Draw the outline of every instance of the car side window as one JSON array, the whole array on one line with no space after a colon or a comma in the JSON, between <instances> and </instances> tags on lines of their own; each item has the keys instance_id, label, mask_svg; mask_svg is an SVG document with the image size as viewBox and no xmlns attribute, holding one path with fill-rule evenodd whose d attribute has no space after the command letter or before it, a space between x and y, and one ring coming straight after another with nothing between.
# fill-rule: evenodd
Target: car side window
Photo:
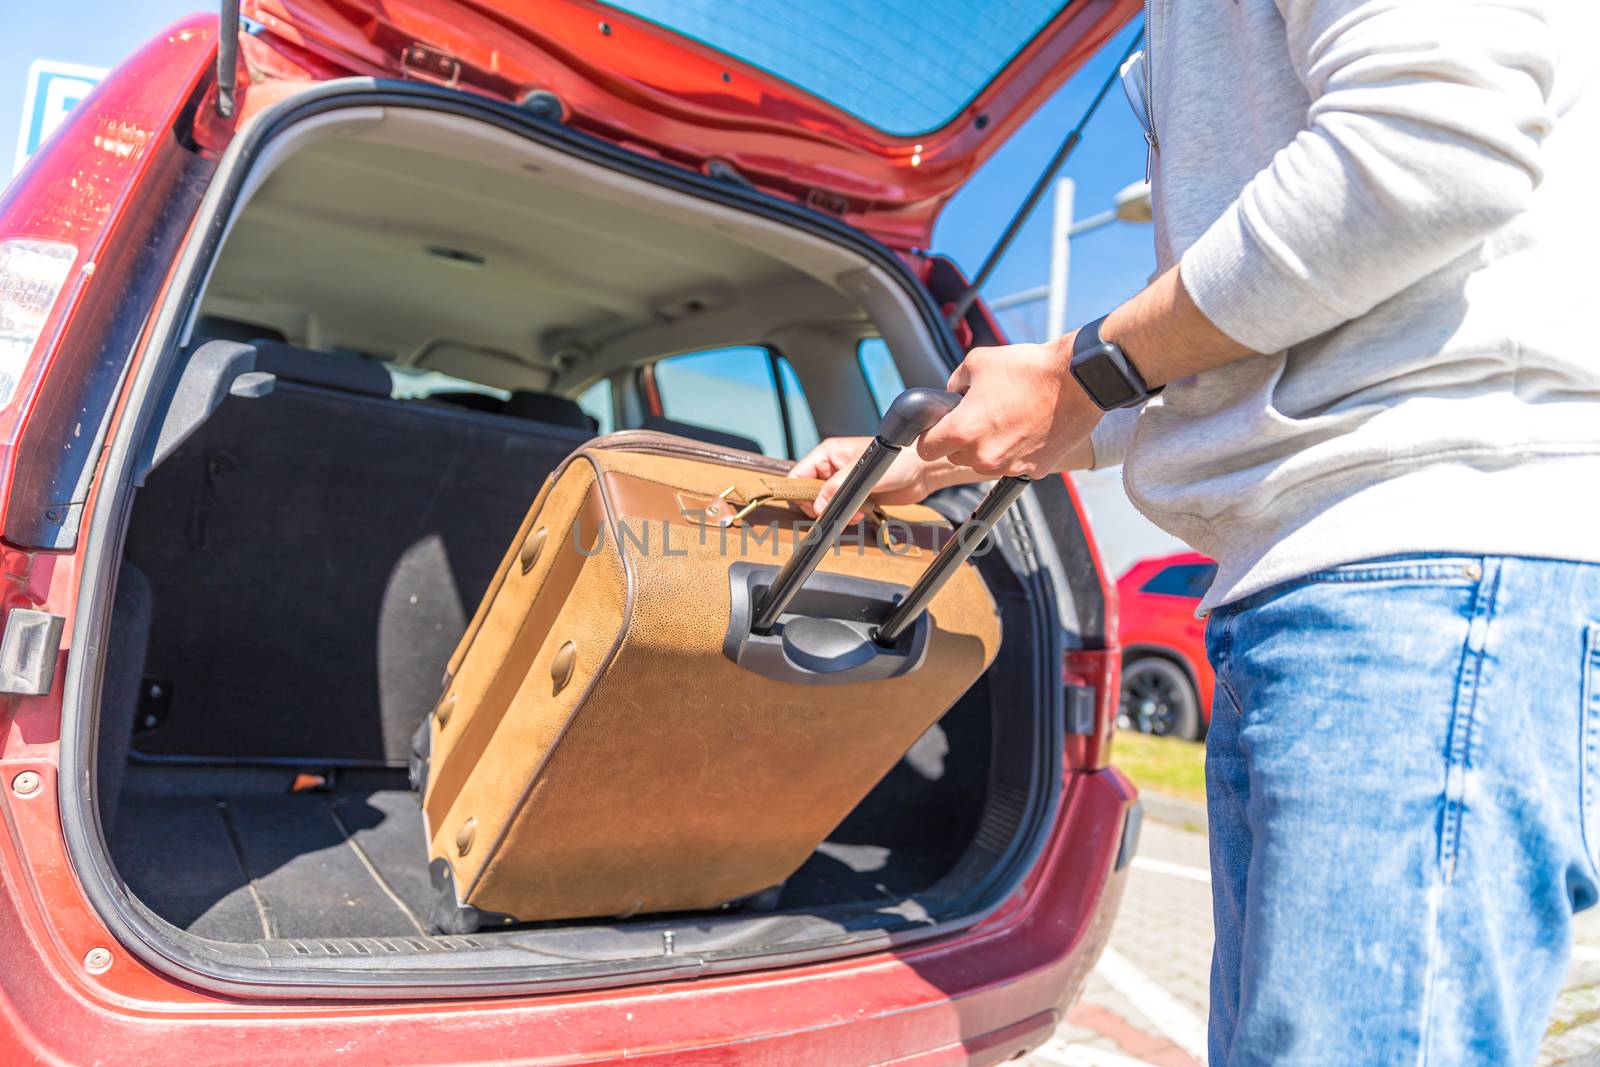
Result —
<instances>
[{"instance_id":1,"label":"car side window","mask_svg":"<svg viewBox=\"0 0 1600 1067\"><path fill-rule=\"evenodd\" d=\"M601 379L587 388L576 399L577 404L587 414L596 420L598 434L606 434L612 432L615 426L612 382L608 379Z\"/></svg>"},{"instance_id":2,"label":"car side window","mask_svg":"<svg viewBox=\"0 0 1600 1067\"><path fill-rule=\"evenodd\" d=\"M668 357L654 364L654 377L665 418L741 435L756 440L763 454L780 458L796 458L819 441L811 410L792 367L784 357L763 346L736 346Z\"/></svg>"},{"instance_id":3,"label":"car side window","mask_svg":"<svg viewBox=\"0 0 1600 1067\"><path fill-rule=\"evenodd\" d=\"M886 343L882 338L870 337L862 340L858 345L857 351L858 361L869 390L881 416L886 413L890 404L905 388L905 384Z\"/></svg>"},{"instance_id":4,"label":"car side window","mask_svg":"<svg viewBox=\"0 0 1600 1067\"><path fill-rule=\"evenodd\" d=\"M787 358L780 355L775 358L781 389L780 397L787 417L791 458L797 458L806 454L821 441L811 410L795 371Z\"/></svg>"},{"instance_id":5,"label":"car side window","mask_svg":"<svg viewBox=\"0 0 1600 1067\"><path fill-rule=\"evenodd\" d=\"M1204 596L1216 574L1216 565L1194 563L1169 566L1153 575L1141 588L1141 592L1198 599Z\"/></svg>"}]
</instances>

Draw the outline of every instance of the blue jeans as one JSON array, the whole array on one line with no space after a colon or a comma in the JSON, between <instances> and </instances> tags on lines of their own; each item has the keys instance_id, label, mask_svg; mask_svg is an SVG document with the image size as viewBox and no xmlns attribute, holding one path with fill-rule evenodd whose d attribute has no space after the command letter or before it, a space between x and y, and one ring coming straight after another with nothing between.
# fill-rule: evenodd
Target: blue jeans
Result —
<instances>
[{"instance_id":1,"label":"blue jeans","mask_svg":"<svg viewBox=\"0 0 1600 1067\"><path fill-rule=\"evenodd\" d=\"M1207 624L1207 646L1218 680L1206 757L1215 928L1209 1041L1211 1064L1532 1064L1569 960L1572 914L1596 902L1600 876L1600 565L1504 557L1420 556L1352 564L1279 586L1215 611Z\"/></svg>"}]
</instances>

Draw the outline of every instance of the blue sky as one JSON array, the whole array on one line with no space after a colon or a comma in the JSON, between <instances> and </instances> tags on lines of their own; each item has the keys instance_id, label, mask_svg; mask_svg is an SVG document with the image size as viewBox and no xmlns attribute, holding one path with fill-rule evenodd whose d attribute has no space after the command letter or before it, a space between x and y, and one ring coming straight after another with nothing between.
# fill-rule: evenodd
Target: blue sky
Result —
<instances>
[{"instance_id":1,"label":"blue sky","mask_svg":"<svg viewBox=\"0 0 1600 1067\"><path fill-rule=\"evenodd\" d=\"M0 181L8 176L24 98L26 71L33 60L41 58L109 68L178 18L206 7L194 0L57 0L33 7L27 19L13 18L0 38ZM953 256L969 273L974 272L1047 160L1074 123L1136 30L1129 27L1058 92L994 155L947 207L936 230L933 249ZM1073 325L1100 316L1140 288L1154 267L1150 226L1116 224L1073 240L1067 321ZM1077 213L1082 216L1106 209L1117 190L1144 177L1145 146L1137 123L1119 88L1113 88L1064 171L1077 182ZM1079 482L1101 534L1102 550L1113 571L1143 553L1166 547L1171 541L1137 518L1125 502L1113 475L1092 475ZM1044 284L1048 277L1051 202L1044 200L985 289L991 298ZM1001 317L1013 340L1042 340L1045 310L1042 302Z\"/></svg>"},{"instance_id":2,"label":"blue sky","mask_svg":"<svg viewBox=\"0 0 1600 1067\"><path fill-rule=\"evenodd\" d=\"M954 257L969 273L974 272L1053 152L1076 122L1136 31L1136 26L1124 30L1046 103L985 165L948 205L935 232L934 248ZM1150 226L1118 224L1082 235L1073 241L1069 284L1068 321L1071 325L1099 317L1141 288L1155 266ZM1119 86L1113 88L1086 130L1082 142L1062 172L1076 181L1076 212L1080 217L1110 208L1113 195L1132 182L1144 179L1146 146L1138 124ZM992 298L1044 284L1047 280L1052 203L1047 197L1035 212L985 289ZM1006 316L1005 325L1015 340L1041 339L1032 333L1043 329L1043 304L1034 316Z\"/></svg>"}]
</instances>

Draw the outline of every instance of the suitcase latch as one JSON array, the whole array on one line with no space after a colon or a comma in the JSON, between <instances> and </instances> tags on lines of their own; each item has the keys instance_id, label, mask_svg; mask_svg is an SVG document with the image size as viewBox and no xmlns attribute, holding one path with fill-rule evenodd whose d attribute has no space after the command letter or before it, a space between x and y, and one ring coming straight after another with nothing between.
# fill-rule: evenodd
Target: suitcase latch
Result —
<instances>
[{"instance_id":1,"label":"suitcase latch","mask_svg":"<svg viewBox=\"0 0 1600 1067\"><path fill-rule=\"evenodd\" d=\"M773 494L755 494L747 499L738 493L738 485L731 485L714 496L708 498L680 492L677 497L682 514L693 523L726 528L742 521L758 508L774 499Z\"/></svg>"},{"instance_id":2,"label":"suitcase latch","mask_svg":"<svg viewBox=\"0 0 1600 1067\"><path fill-rule=\"evenodd\" d=\"M718 520L721 525L731 525L742 520L759 507L775 498L773 494L755 494L725 518ZM738 501L733 497L737 489L737 485L731 485L718 494L718 500L722 502L723 509L732 509Z\"/></svg>"}]
</instances>

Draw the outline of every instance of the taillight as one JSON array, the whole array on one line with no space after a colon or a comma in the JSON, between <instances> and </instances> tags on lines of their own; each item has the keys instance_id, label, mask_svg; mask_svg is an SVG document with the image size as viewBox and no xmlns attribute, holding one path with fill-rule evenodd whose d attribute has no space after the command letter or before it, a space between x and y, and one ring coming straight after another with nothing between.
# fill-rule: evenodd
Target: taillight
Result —
<instances>
[{"instance_id":1,"label":"taillight","mask_svg":"<svg viewBox=\"0 0 1600 1067\"><path fill-rule=\"evenodd\" d=\"M6 542L15 547L72 548L105 427L129 362L204 188L202 168L211 165L184 140L194 102L214 73L218 22L215 15L190 17L142 47L80 102L0 196L0 493Z\"/></svg>"},{"instance_id":2,"label":"taillight","mask_svg":"<svg viewBox=\"0 0 1600 1067\"><path fill-rule=\"evenodd\" d=\"M38 370L35 356L48 319L67 282L78 250L66 242L25 239L0 240L0 409L6 408L19 393L19 385Z\"/></svg>"}]
</instances>

